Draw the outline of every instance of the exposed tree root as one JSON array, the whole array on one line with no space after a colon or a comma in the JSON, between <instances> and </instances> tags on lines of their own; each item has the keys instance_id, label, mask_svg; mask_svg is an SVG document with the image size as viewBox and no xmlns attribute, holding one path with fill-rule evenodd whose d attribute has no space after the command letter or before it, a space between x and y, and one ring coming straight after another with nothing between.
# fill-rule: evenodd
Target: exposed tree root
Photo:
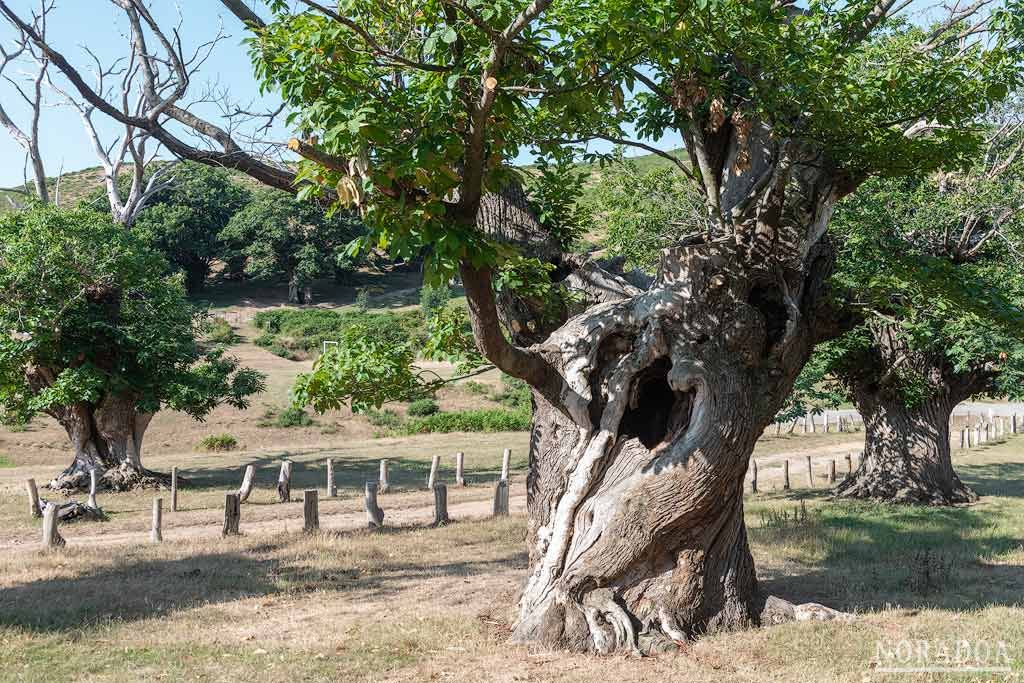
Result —
<instances>
[{"instance_id":1,"label":"exposed tree root","mask_svg":"<svg viewBox=\"0 0 1024 683\"><path fill-rule=\"evenodd\" d=\"M166 489L170 487L170 475L134 466L128 463L123 463L119 466L103 471L98 478L98 488L112 491L127 491L141 489ZM89 471L73 465L51 481L47 487L53 490L65 492L78 491L88 491L90 483ZM179 476L179 485L183 482Z\"/></svg>"},{"instance_id":2,"label":"exposed tree root","mask_svg":"<svg viewBox=\"0 0 1024 683\"><path fill-rule=\"evenodd\" d=\"M977 494L954 474L951 481L939 483L916 477L907 472L896 472L888 470L878 470L868 471L862 466L853 475L842 482L835 489L835 497L902 504L945 506L970 504L978 500Z\"/></svg>"}]
</instances>

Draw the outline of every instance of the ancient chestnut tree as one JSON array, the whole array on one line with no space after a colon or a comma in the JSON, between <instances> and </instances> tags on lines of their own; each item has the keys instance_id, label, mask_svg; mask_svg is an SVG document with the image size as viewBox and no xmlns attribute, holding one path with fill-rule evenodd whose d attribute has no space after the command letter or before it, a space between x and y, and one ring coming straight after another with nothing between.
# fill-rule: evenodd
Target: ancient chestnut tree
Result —
<instances>
[{"instance_id":1,"label":"ancient chestnut tree","mask_svg":"<svg viewBox=\"0 0 1024 683\"><path fill-rule=\"evenodd\" d=\"M216 348L205 349L198 343L206 313L186 301L180 279L166 278L167 263L121 226L114 225L108 215L95 212L40 207L0 216L0 385L0 413L5 421L24 421L41 412L55 418L67 432L74 452L72 463L50 485L55 488L80 488L88 485L90 470L98 469L103 484L117 490L160 483L162 477L142 467L142 440L153 416L162 409L179 410L199 420L221 403L245 408L249 396L263 390L263 375L243 367Z\"/></svg>"},{"instance_id":2,"label":"ancient chestnut tree","mask_svg":"<svg viewBox=\"0 0 1024 683\"><path fill-rule=\"evenodd\" d=\"M1024 387L1024 275L1021 250L1024 245L1024 122L1016 112L991 123L983 150L967 169L910 178L871 181L839 209L835 226L840 246L835 280L861 324L820 350L826 372L837 379L864 417L866 429L865 455L857 472L838 487L841 496L899 502L947 504L970 502L976 496L955 474L950 457L949 419L955 405L972 397L1019 397Z\"/></svg>"},{"instance_id":3,"label":"ancient chestnut tree","mask_svg":"<svg viewBox=\"0 0 1024 683\"><path fill-rule=\"evenodd\" d=\"M755 441L783 404L814 344L840 331L825 298L834 254L828 230L835 204L868 177L935 168L964 157L979 144L972 122L1019 79L1018 14L979 4L931 27L915 27L894 15L909 3L746 0L560 2L556 0L434 0L409 6L350 0L335 8L300 0L301 13L275 0L273 21L257 31L252 47L259 75L293 107L295 128L308 132L291 145L306 161L299 175L311 189L359 208L372 234L364 243L402 255L424 253L431 272L461 274L477 346L490 363L532 385L535 403L529 478L529 577L521 598L516 640L603 652L655 648L704 633L756 623L761 612L743 517L742 482ZM516 188L511 160L526 146L544 152L598 138L622 143L631 131L650 140L672 130L684 140L687 159L668 156L699 192L706 226L663 252L654 283L641 286L584 258L533 245L520 255L507 235L540 235L537 222ZM558 284L576 292L557 315L525 298L496 299L491 276L512 259L543 258Z\"/></svg>"}]
</instances>

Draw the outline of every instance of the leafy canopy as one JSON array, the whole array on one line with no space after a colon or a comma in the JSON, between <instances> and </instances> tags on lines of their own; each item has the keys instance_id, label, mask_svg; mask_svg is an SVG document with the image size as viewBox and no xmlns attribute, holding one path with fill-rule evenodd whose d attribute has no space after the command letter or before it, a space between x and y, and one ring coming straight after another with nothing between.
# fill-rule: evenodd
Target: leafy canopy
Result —
<instances>
[{"instance_id":1,"label":"leafy canopy","mask_svg":"<svg viewBox=\"0 0 1024 683\"><path fill-rule=\"evenodd\" d=\"M0 410L7 420L24 420L39 412L47 412L78 402L96 404L108 394L132 397L139 411L154 412L164 407L185 412L199 420L220 403L246 408L250 396L263 390L263 375L240 365L217 348L205 349L198 343L207 314L186 301L180 278L166 277L167 263L133 234L112 223L109 216L89 211L39 207L0 216Z\"/></svg>"}]
</instances>

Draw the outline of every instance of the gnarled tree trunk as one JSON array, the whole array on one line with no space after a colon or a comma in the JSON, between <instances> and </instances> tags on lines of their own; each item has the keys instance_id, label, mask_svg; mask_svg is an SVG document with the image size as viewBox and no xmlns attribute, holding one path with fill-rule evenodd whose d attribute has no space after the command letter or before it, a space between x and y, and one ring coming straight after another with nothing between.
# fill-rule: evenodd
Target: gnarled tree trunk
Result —
<instances>
[{"instance_id":1,"label":"gnarled tree trunk","mask_svg":"<svg viewBox=\"0 0 1024 683\"><path fill-rule=\"evenodd\" d=\"M838 486L836 494L842 497L879 500L887 502L949 505L973 502L978 496L959 479L952 466L949 433L949 421L955 402L945 396L931 397L916 405L909 406L896 397L872 393L869 387L860 387L856 394L856 402L866 427L865 450L860 465L853 475Z\"/></svg>"},{"instance_id":2,"label":"gnarled tree trunk","mask_svg":"<svg viewBox=\"0 0 1024 683\"><path fill-rule=\"evenodd\" d=\"M87 490L91 470L96 469L100 474L99 481L101 486L114 490L127 490L135 488L164 486L169 480L167 476L147 470L142 465L141 453L144 434L153 416L136 410L134 400L130 397L107 395L97 404L77 403L71 406L52 411L54 416L66 430L74 452L72 464L48 484L53 489Z\"/></svg>"},{"instance_id":3,"label":"gnarled tree trunk","mask_svg":"<svg viewBox=\"0 0 1024 683\"><path fill-rule=\"evenodd\" d=\"M704 633L734 629L758 623L761 603L743 519L742 485L750 457L759 434L771 422L807 358L815 335L810 327L821 292L822 274L831 262L826 249L815 249L814 266L803 272L765 271L750 263L733 243L700 245L667 252L655 287L643 293L624 285L611 297L567 322L536 348L563 380L557 393L537 382L528 483L530 577L521 599L514 639L579 650L650 650Z\"/></svg>"}]
</instances>

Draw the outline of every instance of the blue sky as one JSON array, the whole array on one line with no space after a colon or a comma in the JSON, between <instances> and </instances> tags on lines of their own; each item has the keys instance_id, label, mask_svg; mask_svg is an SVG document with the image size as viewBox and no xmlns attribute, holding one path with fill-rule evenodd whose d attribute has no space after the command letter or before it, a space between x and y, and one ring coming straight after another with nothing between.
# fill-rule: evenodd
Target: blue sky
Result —
<instances>
[{"instance_id":1,"label":"blue sky","mask_svg":"<svg viewBox=\"0 0 1024 683\"><path fill-rule=\"evenodd\" d=\"M153 2L154 12L162 25L172 25L178 21L177 5L182 9L182 34L186 53L215 36L222 24L229 37L218 45L191 88L191 92L198 92L206 84L228 88L231 98L242 105L268 103L260 99L248 56L242 41L246 34L240 23L215 0L182 0L176 4L168 0ZM50 16L49 39L74 65L85 64L88 58L82 46L87 45L106 63L122 55L126 44L122 37L127 29L122 12L106 0L57 0L57 7ZM64 105L45 109L41 122L41 147L48 175L55 176L60 170L71 171L98 164L77 113ZM0 128L0 188L18 185L23 181L24 151L4 130ZM25 123L27 111L9 84L0 81L0 99L18 124ZM9 0L12 7L26 16L39 0ZM114 140L119 128L106 120L100 128L106 140ZM0 39L7 43L15 34L6 22L0 22ZM664 149L679 147L678 137L658 141L657 146ZM217 110L208 105L197 105L196 112L215 118ZM279 126L272 137L287 140L288 132ZM927 0L917 0L911 10L933 4ZM59 100L54 96L48 96L54 104ZM98 114L95 118L99 123L104 118Z\"/></svg>"}]
</instances>

